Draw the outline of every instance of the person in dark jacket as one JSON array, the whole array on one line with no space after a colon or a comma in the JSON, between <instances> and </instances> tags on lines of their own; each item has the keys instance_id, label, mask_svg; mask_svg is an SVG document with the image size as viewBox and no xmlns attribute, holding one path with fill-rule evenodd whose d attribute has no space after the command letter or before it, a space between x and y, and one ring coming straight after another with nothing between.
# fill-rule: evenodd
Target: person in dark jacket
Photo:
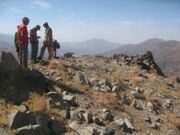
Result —
<instances>
[{"instance_id":1,"label":"person in dark jacket","mask_svg":"<svg viewBox=\"0 0 180 135\"><path fill-rule=\"evenodd\" d=\"M37 63L37 56L39 44L38 38L39 38L41 37L37 36L37 31L40 30L40 25L38 25L36 26L30 30L30 36L31 50L31 60L35 63Z\"/></svg>"},{"instance_id":2,"label":"person in dark jacket","mask_svg":"<svg viewBox=\"0 0 180 135\"><path fill-rule=\"evenodd\" d=\"M18 34L19 24L17 27L17 31L15 32L14 39L14 44L16 49L18 60L19 58L19 52L18 39Z\"/></svg>"}]
</instances>

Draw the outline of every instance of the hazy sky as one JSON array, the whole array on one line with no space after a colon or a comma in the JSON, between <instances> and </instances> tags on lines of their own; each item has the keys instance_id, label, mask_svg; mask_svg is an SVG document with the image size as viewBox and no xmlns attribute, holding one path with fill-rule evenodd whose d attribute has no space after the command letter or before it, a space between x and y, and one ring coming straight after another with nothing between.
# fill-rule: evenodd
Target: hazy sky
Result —
<instances>
[{"instance_id":1,"label":"hazy sky","mask_svg":"<svg viewBox=\"0 0 180 135\"><path fill-rule=\"evenodd\" d=\"M140 42L147 39L155 37L166 39L173 39L180 40L180 0L0 0L0 33L4 33L13 34L16 30L16 26L21 23L22 16L28 16L31 20L28 29L29 29L38 24L42 25L44 21L48 21L54 32L54 37L61 41L82 41L87 40L93 38L102 38L110 41L122 43L135 43ZM44 32L44 27L39 33L41 36Z\"/></svg>"}]
</instances>

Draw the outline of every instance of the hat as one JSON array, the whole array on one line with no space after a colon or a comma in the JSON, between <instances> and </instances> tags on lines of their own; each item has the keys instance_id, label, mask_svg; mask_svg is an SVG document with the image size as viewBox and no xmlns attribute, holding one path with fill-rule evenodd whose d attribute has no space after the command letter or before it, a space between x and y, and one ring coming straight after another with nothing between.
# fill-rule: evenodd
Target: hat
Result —
<instances>
[{"instance_id":1,"label":"hat","mask_svg":"<svg viewBox=\"0 0 180 135\"><path fill-rule=\"evenodd\" d=\"M25 21L29 21L31 20L27 17L23 17L22 21L24 22Z\"/></svg>"},{"instance_id":2,"label":"hat","mask_svg":"<svg viewBox=\"0 0 180 135\"><path fill-rule=\"evenodd\" d=\"M36 25L36 27L39 31L41 27L40 26L40 25Z\"/></svg>"},{"instance_id":3,"label":"hat","mask_svg":"<svg viewBox=\"0 0 180 135\"><path fill-rule=\"evenodd\" d=\"M44 26L48 26L48 22L46 22L42 25Z\"/></svg>"}]
</instances>

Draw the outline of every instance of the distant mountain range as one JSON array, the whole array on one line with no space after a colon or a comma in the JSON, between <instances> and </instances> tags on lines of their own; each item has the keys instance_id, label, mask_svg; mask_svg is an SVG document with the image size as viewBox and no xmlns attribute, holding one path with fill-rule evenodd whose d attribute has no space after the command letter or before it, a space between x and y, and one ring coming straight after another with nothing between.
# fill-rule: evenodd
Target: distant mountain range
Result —
<instances>
[{"instance_id":1,"label":"distant mountain range","mask_svg":"<svg viewBox=\"0 0 180 135\"><path fill-rule=\"evenodd\" d=\"M0 42L2 42L11 43L11 45L14 41L13 42L14 39L12 35L4 34L0 33Z\"/></svg>"},{"instance_id":2,"label":"distant mountain range","mask_svg":"<svg viewBox=\"0 0 180 135\"><path fill-rule=\"evenodd\" d=\"M60 51L65 52L73 52L83 54L88 54L95 55L100 54L105 52L116 48L121 46L121 44L115 43L110 42L103 39L90 39L92 40L88 40L83 42L65 42L61 43L62 47L61 49L63 49Z\"/></svg>"},{"instance_id":3,"label":"distant mountain range","mask_svg":"<svg viewBox=\"0 0 180 135\"><path fill-rule=\"evenodd\" d=\"M103 39L93 39L81 42L60 42L62 48L58 51L58 55L62 55L67 52L73 52L81 54L100 55L107 56L111 56L115 54L122 53L126 54L131 55L141 54L149 50L153 53L155 60L159 66L160 66L164 73L168 74L169 75L180 75L180 43L179 41L171 40L168 41L156 38L152 38L154 39L150 39L138 44L124 44L114 43L107 41ZM13 43L13 36L6 35L4 34L0 34L0 50L7 50L15 54L15 49Z\"/></svg>"}]
</instances>

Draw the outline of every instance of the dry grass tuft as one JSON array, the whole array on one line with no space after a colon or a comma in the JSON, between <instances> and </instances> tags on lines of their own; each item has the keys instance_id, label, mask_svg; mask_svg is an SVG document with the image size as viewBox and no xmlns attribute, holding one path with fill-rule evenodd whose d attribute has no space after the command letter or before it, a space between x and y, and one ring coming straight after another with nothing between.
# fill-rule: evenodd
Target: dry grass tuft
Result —
<instances>
[{"instance_id":1,"label":"dry grass tuft","mask_svg":"<svg viewBox=\"0 0 180 135\"><path fill-rule=\"evenodd\" d=\"M59 62L57 60L53 60L53 62L52 60L48 66L49 69L57 69L59 65Z\"/></svg>"},{"instance_id":2,"label":"dry grass tuft","mask_svg":"<svg viewBox=\"0 0 180 135\"><path fill-rule=\"evenodd\" d=\"M30 110L36 112L43 112L47 110L47 108L46 97L44 96L42 96L36 93L32 93L31 92L30 97L28 101L28 105Z\"/></svg>"},{"instance_id":3,"label":"dry grass tuft","mask_svg":"<svg viewBox=\"0 0 180 135\"><path fill-rule=\"evenodd\" d=\"M105 108L103 107L108 108L113 108L117 107L119 99L118 98L115 93L111 93L97 92L93 92L92 95L91 95L94 101L95 106Z\"/></svg>"},{"instance_id":4,"label":"dry grass tuft","mask_svg":"<svg viewBox=\"0 0 180 135\"><path fill-rule=\"evenodd\" d=\"M8 126L8 120L5 114L4 113L0 113L0 127L4 127Z\"/></svg>"},{"instance_id":5,"label":"dry grass tuft","mask_svg":"<svg viewBox=\"0 0 180 135\"><path fill-rule=\"evenodd\" d=\"M0 104L0 127L4 127L8 126L8 121L6 116L7 112L7 105L3 103L4 104Z\"/></svg>"},{"instance_id":6,"label":"dry grass tuft","mask_svg":"<svg viewBox=\"0 0 180 135\"><path fill-rule=\"evenodd\" d=\"M175 97L180 98L180 91L175 91L167 88L163 86L158 86L157 88L158 92L164 95L169 95Z\"/></svg>"},{"instance_id":7,"label":"dry grass tuft","mask_svg":"<svg viewBox=\"0 0 180 135\"><path fill-rule=\"evenodd\" d=\"M112 71L112 76L113 80L117 80L120 81L121 79L125 77L125 73L121 72L123 71L118 70L113 72Z\"/></svg>"},{"instance_id":8,"label":"dry grass tuft","mask_svg":"<svg viewBox=\"0 0 180 135\"><path fill-rule=\"evenodd\" d=\"M173 125L177 127L180 127L180 118L177 118L173 115L169 113L165 113L167 114L165 115L168 122Z\"/></svg>"},{"instance_id":9,"label":"dry grass tuft","mask_svg":"<svg viewBox=\"0 0 180 135\"><path fill-rule=\"evenodd\" d=\"M145 96L147 101L151 101L154 96L156 93L156 92L149 91L145 91L144 93L144 97Z\"/></svg>"},{"instance_id":10,"label":"dry grass tuft","mask_svg":"<svg viewBox=\"0 0 180 135\"><path fill-rule=\"evenodd\" d=\"M51 109L48 113L49 115L55 117L56 120L60 121L64 121L63 115L62 114L59 110L55 109Z\"/></svg>"},{"instance_id":11,"label":"dry grass tuft","mask_svg":"<svg viewBox=\"0 0 180 135\"><path fill-rule=\"evenodd\" d=\"M132 85L133 84L136 86L140 86L144 81L145 80L141 77L135 76L131 78Z\"/></svg>"},{"instance_id":12,"label":"dry grass tuft","mask_svg":"<svg viewBox=\"0 0 180 135\"><path fill-rule=\"evenodd\" d=\"M107 81L109 79L107 75L102 73L98 76L98 79L101 79L99 80L103 79Z\"/></svg>"}]
</instances>

